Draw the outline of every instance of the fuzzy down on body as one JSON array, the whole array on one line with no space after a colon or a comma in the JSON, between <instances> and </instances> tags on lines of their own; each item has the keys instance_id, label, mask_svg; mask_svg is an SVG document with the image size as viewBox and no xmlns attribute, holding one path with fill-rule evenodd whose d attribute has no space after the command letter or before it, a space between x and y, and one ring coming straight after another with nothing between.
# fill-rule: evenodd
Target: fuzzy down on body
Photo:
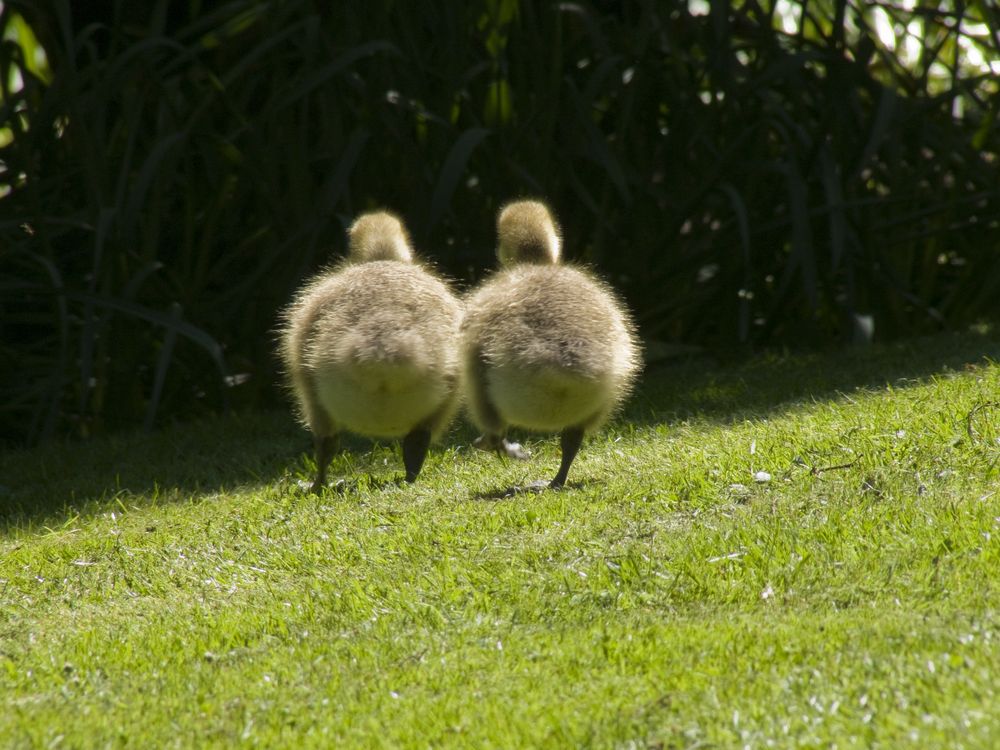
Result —
<instances>
[{"instance_id":1,"label":"fuzzy down on body","mask_svg":"<svg viewBox=\"0 0 1000 750\"><path fill-rule=\"evenodd\" d=\"M522 265L498 273L468 300L468 311L463 326L466 382L481 381L482 399L469 398L474 420L488 426L490 407L502 416L504 423L542 432L559 430L569 425L578 425L589 431L599 426L620 401L633 377L635 356L627 323L613 303L603 284L577 268L560 265Z\"/></svg>"},{"instance_id":2,"label":"fuzzy down on body","mask_svg":"<svg viewBox=\"0 0 1000 750\"><path fill-rule=\"evenodd\" d=\"M300 368L304 382L302 406L309 422L310 411L321 410L334 427L373 437L389 438L402 437L416 425L431 419L455 399L457 359L452 342L457 334L460 308L446 286L420 269L399 261L379 260L348 268L321 283L313 292L318 302L313 315L303 322Z\"/></svg>"}]
</instances>

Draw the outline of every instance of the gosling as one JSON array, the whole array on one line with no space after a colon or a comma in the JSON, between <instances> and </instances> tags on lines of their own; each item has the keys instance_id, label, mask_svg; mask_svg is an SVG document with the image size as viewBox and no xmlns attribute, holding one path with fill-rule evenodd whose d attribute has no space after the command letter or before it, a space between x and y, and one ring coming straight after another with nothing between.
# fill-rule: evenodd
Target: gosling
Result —
<instances>
[{"instance_id":1,"label":"gosling","mask_svg":"<svg viewBox=\"0 0 1000 750\"><path fill-rule=\"evenodd\" d=\"M460 335L464 388L472 421L484 432L476 446L518 458L525 457L517 444L506 441L508 425L541 432L561 431L561 465L548 487L561 489L585 436L600 427L630 392L640 365L639 348L630 316L608 285L580 268L560 264L561 235L547 205L532 200L510 203L499 212L497 256L503 267L466 299L466 312ZM545 482L534 482L531 488L545 487Z\"/></svg>"},{"instance_id":2,"label":"gosling","mask_svg":"<svg viewBox=\"0 0 1000 750\"><path fill-rule=\"evenodd\" d=\"M374 438L401 438L406 482L416 481L432 439L441 433L453 417L459 402L460 363L457 342L463 306L443 280L414 262L411 240L401 221L390 213L376 212L361 215L348 230L348 258L308 281L283 313L280 354L303 421L314 435L316 474L311 490L317 494L325 484L328 465L339 447L339 436L343 430Z\"/></svg>"}]
</instances>

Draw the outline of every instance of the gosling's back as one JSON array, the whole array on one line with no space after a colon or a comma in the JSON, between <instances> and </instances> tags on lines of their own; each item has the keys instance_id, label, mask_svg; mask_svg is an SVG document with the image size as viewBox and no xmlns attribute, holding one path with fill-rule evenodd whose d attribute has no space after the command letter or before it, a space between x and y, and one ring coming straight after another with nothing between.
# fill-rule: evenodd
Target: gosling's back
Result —
<instances>
[{"instance_id":1,"label":"gosling's back","mask_svg":"<svg viewBox=\"0 0 1000 750\"><path fill-rule=\"evenodd\" d=\"M460 305L445 284L418 267L397 261L380 260L346 267L315 284L303 300L298 335L298 365L318 401L335 425L370 437L401 437L427 417L439 410L457 388L458 360L455 344L461 313Z\"/></svg>"},{"instance_id":2,"label":"gosling's back","mask_svg":"<svg viewBox=\"0 0 1000 750\"><path fill-rule=\"evenodd\" d=\"M631 325L607 285L579 268L554 264L536 265L527 262L499 272L467 301L467 312L463 328L463 350L467 352L466 377L485 379L485 392L496 409L509 423L536 430L551 431L578 424L591 429L599 425L627 394L636 371L637 354Z\"/></svg>"},{"instance_id":3,"label":"gosling's back","mask_svg":"<svg viewBox=\"0 0 1000 750\"><path fill-rule=\"evenodd\" d=\"M318 275L303 288L286 311L281 351L303 418L317 436L333 435L343 429L373 437L402 437L417 428L439 433L455 410L459 364L456 340L462 305L443 281L414 261L409 237L400 219L384 211L360 216L349 229L349 253L346 261Z\"/></svg>"}]
</instances>

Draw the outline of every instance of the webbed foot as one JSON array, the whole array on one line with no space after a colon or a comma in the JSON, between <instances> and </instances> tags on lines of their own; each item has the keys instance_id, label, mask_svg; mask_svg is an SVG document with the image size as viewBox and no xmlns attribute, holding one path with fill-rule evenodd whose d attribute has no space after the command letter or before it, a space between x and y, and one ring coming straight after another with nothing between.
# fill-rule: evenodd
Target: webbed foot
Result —
<instances>
[{"instance_id":1,"label":"webbed foot","mask_svg":"<svg viewBox=\"0 0 1000 750\"><path fill-rule=\"evenodd\" d=\"M496 452L500 455L519 460L527 460L530 456L530 451L522 447L520 443L509 441L505 438L494 435L483 435L473 441L473 446L481 450Z\"/></svg>"}]
</instances>

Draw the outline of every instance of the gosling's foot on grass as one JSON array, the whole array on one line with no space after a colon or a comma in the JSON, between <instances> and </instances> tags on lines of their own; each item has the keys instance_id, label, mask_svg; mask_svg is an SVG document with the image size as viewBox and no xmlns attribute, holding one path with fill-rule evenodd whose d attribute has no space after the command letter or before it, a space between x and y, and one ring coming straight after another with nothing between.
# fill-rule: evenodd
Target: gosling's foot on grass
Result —
<instances>
[{"instance_id":1,"label":"gosling's foot on grass","mask_svg":"<svg viewBox=\"0 0 1000 750\"><path fill-rule=\"evenodd\" d=\"M328 486L325 481L321 482L317 481L310 482L306 480L297 480L295 483L300 490L318 496L322 494L324 490L331 489L339 494L343 494L347 489L347 481L341 478L337 480L331 485Z\"/></svg>"},{"instance_id":2,"label":"gosling's foot on grass","mask_svg":"<svg viewBox=\"0 0 1000 750\"><path fill-rule=\"evenodd\" d=\"M554 480L548 480L540 479L529 483L522 486L516 485L507 489L505 497L513 497L520 494L537 494L551 490L560 490L564 489L566 485L562 483L558 483Z\"/></svg>"},{"instance_id":3,"label":"gosling's foot on grass","mask_svg":"<svg viewBox=\"0 0 1000 750\"><path fill-rule=\"evenodd\" d=\"M475 497L480 500L499 501L510 500L520 495L526 494L529 490L528 487L517 485L511 485L481 492L475 494Z\"/></svg>"},{"instance_id":4,"label":"gosling's foot on grass","mask_svg":"<svg viewBox=\"0 0 1000 750\"><path fill-rule=\"evenodd\" d=\"M527 492L538 493L551 489L561 489L562 485L554 486L552 481L544 480L536 480L524 486L523 491Z\"/></svg>"},{"instance_id":5,"label":"gosling's foot on grass","mask_svg":"<svg viewBox=\"0 0 1000 750\"><path fill-rule=\"evenodd\" d=\"M518 460L526 460L530 458L530 451L524 449L520 443L509 441L507 439L492 435L483 435L473 441L473 446L481 450L490 451L506 457Z\"/></svg>"},{"instance_id":6,"label":"gosling's foot on grass","mask_svg":"<svg viewBox=\"0 0 1000 750\"><path fill-rule=\"evenodd\" d=\"M550 480L537 480L530 483L521 488L524 492L540 493L549 490L561 490L566 488L566 482L556 479Z\"/></svg>"}]
</instances>

